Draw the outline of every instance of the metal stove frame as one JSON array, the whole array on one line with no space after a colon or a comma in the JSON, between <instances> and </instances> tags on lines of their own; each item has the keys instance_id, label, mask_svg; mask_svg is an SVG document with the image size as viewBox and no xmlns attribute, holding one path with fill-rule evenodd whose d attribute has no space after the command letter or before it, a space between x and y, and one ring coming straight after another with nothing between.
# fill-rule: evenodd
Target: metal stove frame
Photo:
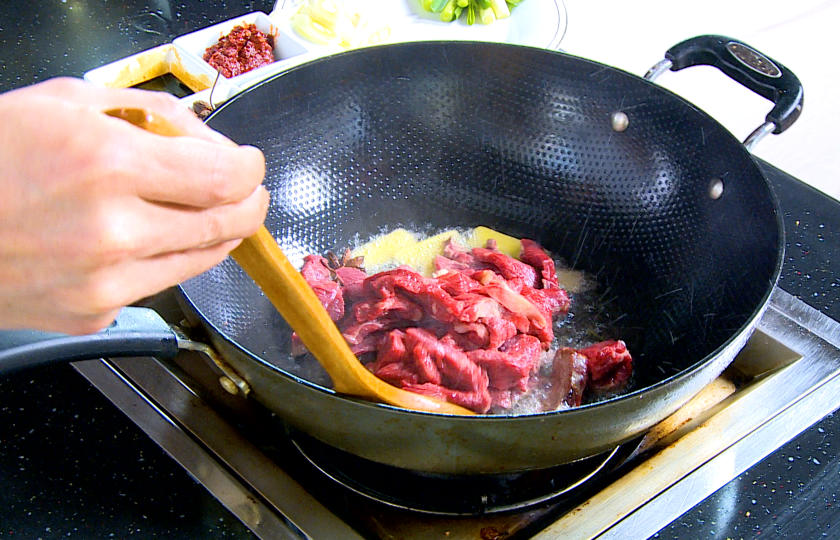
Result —
<instances>
[{"instance_id":1,"label":"metal stove frame","mask_svg":"<svg viewBox=\"0 0 840 540\"><path fill-rule=\"evenodd\" d=\"M750 382L705 410L679 420L679 424L646 446L646 451L630 462L596 492L574 506L555 511L550 507L511 516L432 520L419 526L402 510L389 521L387 510L368 521L334 511L336 506L306 487L291 468L250 440L213 405L191 386L178 368L153 358L94 360L74 363L74 367L204 486L260 539L361 539L375 536L380 525L404 538L476 538L481 528L491 527L509 534L506 538L528 537L540 540L567 538L591 539L644 538L655 533L817 421L840 406L840 324L777 287L752 339L732 365L750 375Z\"/></svg>"}]
</instances>

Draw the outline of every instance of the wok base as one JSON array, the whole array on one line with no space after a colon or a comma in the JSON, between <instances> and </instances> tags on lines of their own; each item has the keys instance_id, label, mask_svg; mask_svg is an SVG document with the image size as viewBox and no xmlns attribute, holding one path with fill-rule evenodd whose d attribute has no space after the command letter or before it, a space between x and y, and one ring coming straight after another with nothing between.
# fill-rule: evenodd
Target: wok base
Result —
<instances>
[{"instance_id":1,"label":"wok base","mask_svg":"<svg viewBox=\"0 0 840 540\"><path fill-rule=\"evenodd\" d=\"M621 466L639 446L641 438L619 446L611 451L571 463L543 469L505 474L457 475L433 474L403 469L370 461L329 446L301 433L292 433L292 442L304 457L321 472L351 491L375 501L394 507L430 514L460 516L474 516L521 510L544 503L556 503L596 484L598 480Z\"/></svg>"}]
</instances>

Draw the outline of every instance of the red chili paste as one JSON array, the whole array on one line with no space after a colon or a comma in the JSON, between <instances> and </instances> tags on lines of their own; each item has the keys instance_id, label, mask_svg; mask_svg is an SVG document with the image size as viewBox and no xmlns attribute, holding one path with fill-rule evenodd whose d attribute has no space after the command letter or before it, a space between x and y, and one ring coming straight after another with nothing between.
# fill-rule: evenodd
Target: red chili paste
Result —
<instances>
[{"instance_id":1,"label":"red chili paste","mask_svg":"<svg viewBox=\"0 0 840 540\"><path fill-rule=\"evenodd\" d=\"M270 63L274 61L273 48L273 37L257 29L254 23L234 27L229 34L224 37L216 44L206 49L203 59L211 65L225 77L230 78Z\"/></svg>"}]
</instances>

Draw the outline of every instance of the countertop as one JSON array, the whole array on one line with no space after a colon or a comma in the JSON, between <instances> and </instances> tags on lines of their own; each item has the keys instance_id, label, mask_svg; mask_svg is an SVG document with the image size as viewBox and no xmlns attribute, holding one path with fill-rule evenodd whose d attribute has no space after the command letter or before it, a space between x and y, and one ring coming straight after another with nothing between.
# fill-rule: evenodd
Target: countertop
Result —
<instances>
[{"instance_id":1,"label":"countertop","mask_svg":"<svg viewBox=\"0 0 840 540\"><path fill-rule=\"evenodd\" d=\"M249 538L253 535L103 396L67 365L22 372L0 380L0 538ZM58 75L81 76L84 72L244 12L272 10L273 2L171 2L164 0L137 2L65 0L42 3L8 0L0 4L0 92ZM840 490L840 416L835 412L799 435L657 534L658 538L756 538L759 534L797 538L837 537L840 520L837 507ZM823 194L831 191L830 180L836 177L837 153L816 151L814 126L822 121L809 116L833 90L818 84L813 108L808 108L789 136L805 140L777 152L775 140L761 142L757 155L802 179L796 180L767 165L767 171L781 201L787 237L786 260L779 286L836 320L840 320L840 277L836 268L840 246L840 204ZM645 24L641 13L648 9L666 13L673 3L609 3L614 9L595 8L582 0L568 0L569 30L563 45L569 51L640 73L661 57L664 50L687 35L653 17ZM712 11L699 11L684 28L734 35L754 44L788 66L798 67L787 40L777 39L780 31L768 20L767 11L784 7L781 3L761 3L758 20L743 33L731 17L734 7L707 1ZM795 22L811 20L815 29L829 24L830 13L837 14L838 2L801 2L792 7ZM650 58L627 60L631 47L651 51ZM627 45L608 47L609 40L616 37ZM826 48L814 47L810 54L826 56ZM622 28L634 28L631 35L616 32ZM810 98L808 78L800 74ZM795 165L807 162L818 166L802 168ZM747 132L759 123L751 118ZM648 36L648 41L638 39L640 31ZM682 78L682 74L668 74L669 79ZM813 41L827 39L814 34Z\"/></svg>"}]
</instances>

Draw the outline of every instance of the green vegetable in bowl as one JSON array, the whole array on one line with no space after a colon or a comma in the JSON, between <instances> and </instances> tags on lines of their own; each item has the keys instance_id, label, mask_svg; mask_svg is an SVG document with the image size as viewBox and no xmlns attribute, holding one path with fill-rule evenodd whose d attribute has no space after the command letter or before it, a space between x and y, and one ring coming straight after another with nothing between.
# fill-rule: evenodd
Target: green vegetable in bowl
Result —
<instances>
[{"instance_id":1,"label":"green vegetable in bowl","mask_svg":"<svg viewBox=\"0 0 840 540\"><path fill-rule=\"evenodd\" d=\"M524 0L420 0L421 4L426 11L440 13L441 21L450 22L457 20L462 12L466 11L467 24L472 25L477 20L484 24L489 24L498 19L509 17L511 8L522 2Z\"/></svg>"}]
</instances>

